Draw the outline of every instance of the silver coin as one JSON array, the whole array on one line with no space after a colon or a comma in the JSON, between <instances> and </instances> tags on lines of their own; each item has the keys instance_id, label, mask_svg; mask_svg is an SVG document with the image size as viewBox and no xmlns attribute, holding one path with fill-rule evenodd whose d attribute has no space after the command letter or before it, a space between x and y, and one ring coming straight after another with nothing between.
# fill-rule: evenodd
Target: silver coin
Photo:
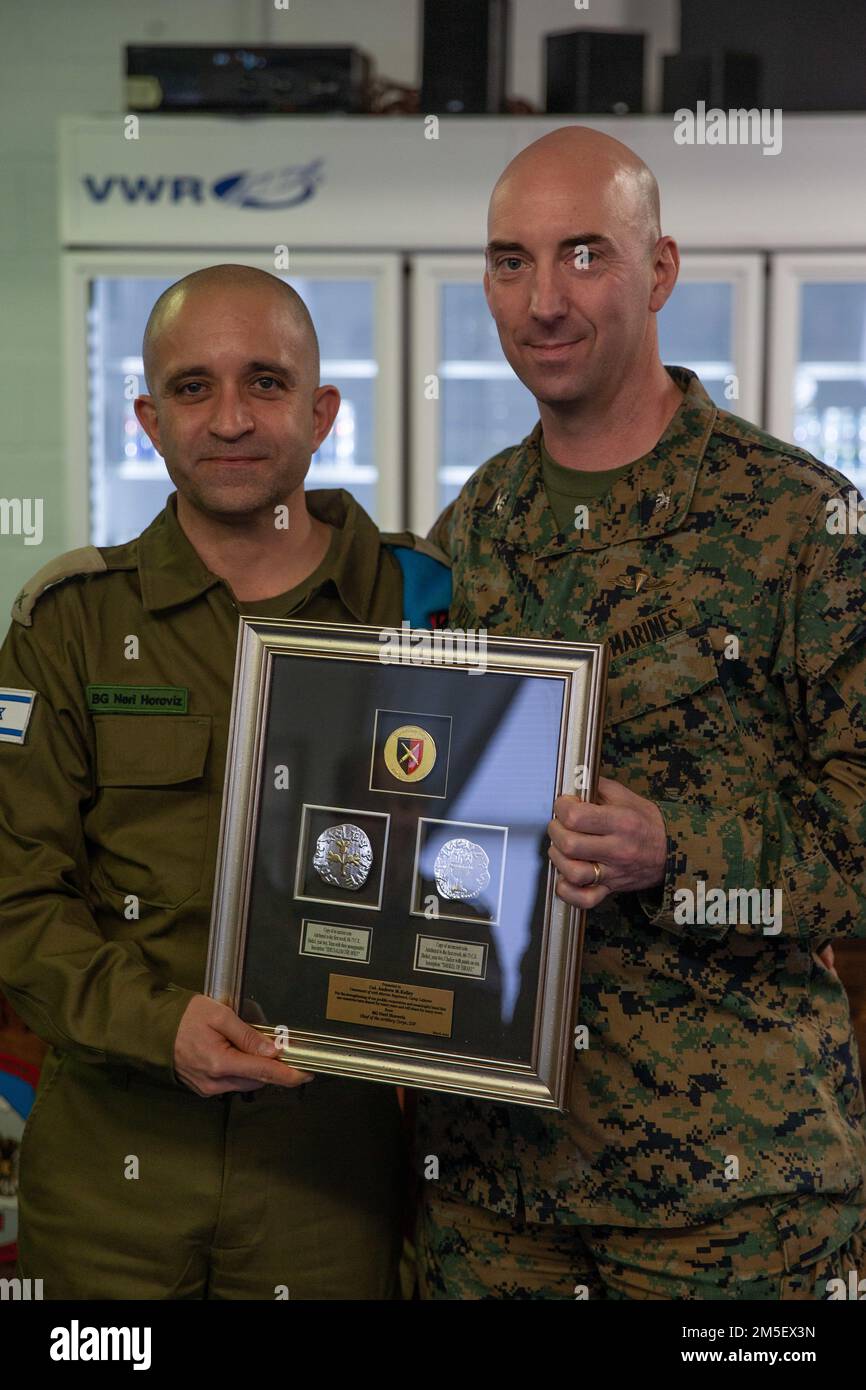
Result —
<instances>
[{"instance_id":1,"label":"silver coin","mask_svg":"<svg viewBox=\"0 0 866 1390\"><path fill-rule=\"evenodd\" d=\"M325 829L318 838L312 864L322 880L335 887L356 891L366 883L373 860L373 853L370 841L364 831L349 822Z\"/></svg>"},{"instance_id":2,"label":"silver coin","mask_svg":"<svg viewBox=\"0 0 866 1390\"><path fill-rule=\"evenodd\" d=\"M446 842L439 851L434 864L434 873L438 892L443 898L465 901L477 898L490 882L489 859L482 847L465 838L456 838Z\"/></svg>"}]
</instances>

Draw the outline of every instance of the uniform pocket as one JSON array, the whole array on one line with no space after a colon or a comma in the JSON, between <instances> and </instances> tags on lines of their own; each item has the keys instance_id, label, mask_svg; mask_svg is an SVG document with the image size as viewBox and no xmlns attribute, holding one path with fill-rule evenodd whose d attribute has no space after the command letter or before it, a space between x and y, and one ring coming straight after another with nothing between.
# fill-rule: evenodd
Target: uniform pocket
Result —
<instances>
[{"instance_id":1,"label":"uniform pocket","mask_svg":"<svg viewBox=\"0 0 866 1390\"><path fill-rule=\"evenodd\" d=\"M605 753L609 767L629 774L629 784L635 792L657 798L699 801L709 804L727 803L754 791L753 770L738 727L721 683L714 651L705 633L685 630L667 640L655 642L612 662L608 681Z\"/></svg>"},{"instance_id":2,"label":"uniform pocket","mask_svg":"<svg viewBox=\"0 0 866 1390\"><path fill-rule=\"evenodd\" d=\"M138 715L95 715L97 802L87 818L86 832L94 847L94 876L111 894L134 895L141 901L155 906L176 907L195 894L202 884L208 825L209 795L206 775L212 723L210 716Z\"/></svg>"},{"instance_id":3,"label":"uniform pocket","mask_svg":"<svg viewBox=\"0 0 866 1390\"><path fill-rule=\"evenodd\" d=\"M69 1059L66 1053L58 1053L52 1049L45 1055L39 1077L35 1098L26 1120L19 1147L19 1166L22 1173L25 1165L25 1152L30 1148L34 1127L42 1122L50 1096Z\"/></svg>"},{"instance_id":4,"label":"uniform pocket","mask_svg":"<svg viewBox=\"0 0 866 1390\"><path fill-rule=\"evenodd\" d=\"M772 1213L784 1253L786 1272L780 1297L784 1299L835 1299L852 1297L849 1284L856 1285L863 1272L866 1249L866 1213L854 1198L848 1201L837 1196L829 1196L821 1200L817 1211L815 1199L811 1199L811 1215L801 1216L799 1210L806 1197L775 1205ZM849 1277L853 1270L855 1274L853 1281Z\"/></svg>"},{"instance_id":5,"label":"uniform pocket","mask_svg":"<svg viewBox=\"0 0 866 1390\"><path fill-rule=\"evenodd\" d=\"M719 680L713 653L705 641L685 633L664 643L660 643L612 669L608 683L608 725L614 725L624 720L634 720L693 696Z\"/></svg>"}]
</instances>

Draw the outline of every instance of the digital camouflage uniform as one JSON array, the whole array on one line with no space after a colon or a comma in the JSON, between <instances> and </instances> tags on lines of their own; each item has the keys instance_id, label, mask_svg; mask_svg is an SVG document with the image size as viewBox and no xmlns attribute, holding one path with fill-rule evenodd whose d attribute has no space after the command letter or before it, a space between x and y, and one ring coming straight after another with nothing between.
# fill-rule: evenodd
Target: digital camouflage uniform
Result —
<instances>
[{"instance_id":1,"label":"digital camouflage uniform","mask_svg":"<svg viewBox=\"0 0 866 1390\"><path fill-rule=\"evenodd\" d=\"M391 547L346 492L307 493L309 510L334 527L330 548L318 569L296 589L274 598L238 605L227 583L208 571L178 524L175 497L137 540L109 548L86 547L50 563L19 595L0 661L0 980L20 1018L51 1045L20 1149L20 1275L43 1280L45 1298L275 1298L384 1298L394 1296L406 1165L394 1088L324 1076L292 1091L274 1087L201 1099L175 1076L172 1051L179 1022L191 998L203 991L239 614L398 625L411 595L440 593L448 570L400 536ZM8 732L17 707L8 690L37 692L23 742ZM89 686L116 687L107 710ZM410 620L423 624L426 615L414 601Z\"/></svg>"},{"instance_id":2,"label":"digital camouflage uniform","mask_svg":"<svg viewBox=\"0 0 866 1390\"><path fill-rule=\"evenodd\" d=\"M570 1296L575 1282L612 1297L752 1297L805 1296L832 1270L831 1252L866 1275L861 1227L866 1209L866 1137L860 1067L843 984L814 954L828 939L866 936L866 536L828 531L827 501L848 496L852 486L834 470L713 405L693 372L667 368L686 395L655 448L629 470L571 533L559 535L540 480L540 422L523 443L494 457L476 472L431 533L453 561L452 623L500 635L608 641L611 659L601 771L660 807L669 837L663 888L610 896L587 916L579 1010L590 1044L576 1052L568 1115L429 1094L419 1097L419 1156L437 1155L440 1180L421 1183L429 1202L420 1240L426 1296ZM772 935L742 907L731 924L678 922L679 891L781 888L781 930Z\"/></svg>"}]
</instances>

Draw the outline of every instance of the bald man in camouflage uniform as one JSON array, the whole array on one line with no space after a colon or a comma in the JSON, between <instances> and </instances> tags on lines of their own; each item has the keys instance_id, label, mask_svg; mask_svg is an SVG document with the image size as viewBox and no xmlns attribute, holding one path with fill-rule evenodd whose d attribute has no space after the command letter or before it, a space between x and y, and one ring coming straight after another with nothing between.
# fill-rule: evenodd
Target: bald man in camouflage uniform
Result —
<instances>
[{"instance_id":1,"label":"bald man in camouflage uniform","mask_svg":"<svg viewBox=\"0 0 866 1390\"><path fill-rule=\"evenodd\" d=\"M577 127L543 138L514 161L493 192L485 288L507 358L539 401L541 420L525 441L481 466L433 530L454 565L451 623L505 635L608 642L611 662L598 806L561 797L550 829L560 897L588 910L580 1003L588 1045L577 1050L567 1115L429 1094L419 1100L419 1161L427 1175L419 1237L422 1294L431 1298L770 1299L844 1297L850 1271L866 1272L866 1138L860 1066L845 993L825 951L828 941L866 936L866 538L851 524L850 484L834 470L715 406L694 373L659 361L654 317L677 279L677 246L659 233L657 191L648 169L618 141Z\"/></svg>"}]
</instances>

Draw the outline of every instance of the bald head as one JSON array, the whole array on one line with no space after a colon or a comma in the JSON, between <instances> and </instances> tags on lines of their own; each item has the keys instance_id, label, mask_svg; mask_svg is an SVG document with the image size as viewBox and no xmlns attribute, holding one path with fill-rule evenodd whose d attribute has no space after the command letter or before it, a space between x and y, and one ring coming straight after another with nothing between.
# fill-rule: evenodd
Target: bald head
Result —
<instances>
[{"instance_id":1,"label":"bald head","mask_svg":"<svg viewBox=\"0 0 866 1390\"><path fill-rule=\"evenodd\" d=\"M582 197L590 204L602 203L613 209L647 248L652 249L660 236L660 206L658 184L650 169L634 151L611 136L585 126L569 126L550 132L523 149L506 167L493 189L489 211L489 227L495 222L497 211L512 200L536 199L541 207L550 190L558 188L579 202Z\"/></svg>"},{"instance_id":2,"label":"bald head","mask_svg":"<svg viewBox=\"0 0 866 1390\"><path fill-rule=\"evenodd\" d=\"M135 399L135 413L160 455L186 509L235 525L253 517L273 516L273 507L300 493L313 456L332 427L341 399L334 385L321 385L318 345L310 315L296 292L276 276L248 266L227 264L198 270L169 287L152 308L142 350L149 393Z\"/></svg>"},{"instance_id":3,"label":"bald head","mask_svg":"<svg viewBox=\"0 0 866 1390\"><path fill-rule=\"evenodd\" d=\"M656 316L675 284L679 262L676 243L660 233L658 187L652 172L634 152L613 137L583 126L568 126L549 133L525 148L511 161L497 181L490 200L484 286L505 354L518 377L547 408L575 415L624 390L624 381L657 382L663 370L658 357Z\"/></svg>"},{"instance_id":4,"label":"bald head","mask_svg":"<svg viewBox=\"0 0 866 1390\"><path fill-rule=\"evenodd\" d=\"M154 391L159 380L161 355L160 342L165 332L173 327L181 315L194 314L198 304L212 304L215 298L226 292L247 292L266 301L271 300L291 321L314 386L319 382L320 363L318 339L309 311L295 290L278 277L255 267L228 263L194 271L173 284L160 295L150 313L143 337L143 358L145 378L150 391Z\"/></svg>"}]
</instances>

